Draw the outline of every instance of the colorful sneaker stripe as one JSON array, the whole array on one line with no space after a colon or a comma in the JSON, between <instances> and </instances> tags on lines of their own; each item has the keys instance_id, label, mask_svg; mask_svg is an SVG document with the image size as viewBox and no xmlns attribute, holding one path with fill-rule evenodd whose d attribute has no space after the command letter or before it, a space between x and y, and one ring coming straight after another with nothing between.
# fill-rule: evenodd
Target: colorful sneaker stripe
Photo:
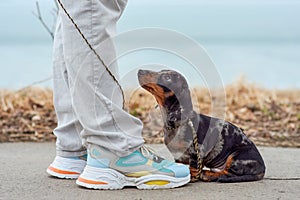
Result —
<instances>
[{"instance_id":1,"label":"colorful sneaker stripe","mask_svg":"<svg viewBox=\"0 0 300 200\"><path fill-rule=\"evenodd\" d=\"M49 166L48 169L59 174L67 174L72 175L70 174L75 174L79 175L81 173L75 172L62 170L55 168L51 166Z\"/></svg>"},{"instance_id":2,"label":"colorful sneaker stripe","mask_svg":"<svg viewBox=\"0 0 300 200\"><path fill-rule=\"evenodd\" d=\"M136 172L125 174L127 177L135 177L136 178L144 176L149 175L152 173L148 171L138 171L140 172Z\"/></svg>"},{"instance_id":3,"label":"colorful sneaker stripe","mask_svg":"<svg viewBox=\"0 0 300 200\"><path fill-rule=\"evenodd\" d=\"M109 183L101 181L96 181L85 179L81 177L80 176L77 180L77 181L88 184L99 185L106 185Z\"/></svg>"},{"instance_id":4,"label":"colorful sneaker stripe","mask_svg":"<svg viewBox=\"0 0 300 200\"><path fill-rule=\"evenodd\" d=\"M157 180L155 181L149 181L143 184L150 185L160 185L158 186L166 185L170 183L169 181Z\"/></svg>"}]
</instances>

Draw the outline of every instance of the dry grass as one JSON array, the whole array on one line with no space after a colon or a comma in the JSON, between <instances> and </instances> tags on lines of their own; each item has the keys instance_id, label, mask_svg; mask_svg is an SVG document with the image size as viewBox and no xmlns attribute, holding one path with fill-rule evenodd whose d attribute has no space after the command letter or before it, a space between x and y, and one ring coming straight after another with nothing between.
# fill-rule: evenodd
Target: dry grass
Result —
<instances>
[{"instance_id":1,"label":"dry grass","mask_svg":"<svg viewBox=\"0 0 300 200\"><path fill-rule=\"evenodd\" d=\"M55 137L52 133L53 128L55 128L56 124L56 119L54 110L53 106L52 95L52 91L48 89L38 88L29 88L18 92L14 91L2 90L0 92L0 142L30 141L54 141Z\"/></svg>"},{"instance_id":2,"label":"dry grass","mask_svg":"<svg viewBox=\"0 0 300 200\"><path fill-rule=\"evenodd\" d=\"M254 84L250 84L246 80L241 79L225 87L226 97L219 96L217 92L212 94L208 89L202 88L196 88L192 90L192 97L195 110L202 113L219 117L225 116L225 119L244 129L247 135L257 144L263 146L300 147L300 90L275 90L265 89ZM157 109L153 109L156 103L152 96L143 90L139 90L131 93L130 106L130 113L142 119L145 125L144 136L147 142L154 143L163 141L162 136L163 134L161 130L162 124L160 113Z\"/></svg>"},{"instance_id":3,"label":"dry grass","mask_svg":"<svg viewBox=\"0 0 300 200\"><path fill-rule=\"evenodd\" d=\"M230 121L244 129L246 133L256 144L264 146L273 146L300 147L300 90L270 90L259 87L244 80L239 80L225 87L226 94L226 98L211 93L206 88L196 88L192 89L192 97L195 109L204 114L222 116L223 112L226 114L226 120ZM52 91L48 89L38 88L29 88L20 92L3 90L0 91L0 142L31 141L54 141L55 137L51 132L56 125L56 121L52 98ZM142 120L144 124L143 136L148 143L159 143L163 142L162 122L159 109L155 109L156 102L150 94L143 90L129 91L125 92L129 98L127 100L129 112Z\"/></svg>"}]
</instances>

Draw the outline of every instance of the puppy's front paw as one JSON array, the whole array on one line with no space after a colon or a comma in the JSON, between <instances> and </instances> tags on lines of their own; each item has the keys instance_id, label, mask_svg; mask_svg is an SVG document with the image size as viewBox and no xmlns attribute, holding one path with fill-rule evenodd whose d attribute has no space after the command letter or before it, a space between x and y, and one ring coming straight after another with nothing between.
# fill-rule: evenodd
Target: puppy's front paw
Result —
<instances>
[{"instance_id":1,"label":"puppy's front paw","mask_svg":"<svg viewBox=\"0 0 300 200\"><path fill-rule=\"evenodd\" d=\"M196 168L192 167L190 167L191 181L189 181L193 183L199 181L199 178L197 178L198 172L198 170Z\"/></svg>"}]
</instances>

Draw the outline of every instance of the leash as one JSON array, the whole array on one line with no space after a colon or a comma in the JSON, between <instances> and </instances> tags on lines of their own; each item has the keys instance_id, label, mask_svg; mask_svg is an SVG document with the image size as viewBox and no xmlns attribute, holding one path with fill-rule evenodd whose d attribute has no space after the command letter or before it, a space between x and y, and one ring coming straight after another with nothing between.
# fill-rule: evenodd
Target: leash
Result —
<instances>
[{"instance_id":1,"label":"leash","mask_svg":"<svg viewBox=\"0 0 300 200\"><path fill-rule=\"evenodd\" d=\"M59 4L62 9L74 26L75 28L81 36L90 49L96 56L97 58L100 62L105 68L108 73L112 78L114 81L118 86L122 94L123 100L123 110L125 107L125 97L124 92L118 80L117 79L109 69L100 56L96 51L91 44L84 35L74 20L67 11L64 6L60 0L57 0ZM200 175L202 171L203 167L203 163L201 158L200 155L198 141L197 134L192 122L190 118L188 121L188 125L191 127L193 136L193 142L194 148L196 152L197 156L197 174L192 180L192 182L195 182L200 180Z\"/></svg>"},{"instance_id":2,"label":"leash","mask_svg":"<svg viewBox=\"0 0 300 200\"><path fill-rule=\"evenodd\" d=\"M60 0L57 0L60 6L63 10L64 12L67 16L74 26L85 42L91 50L96 56L100 62L105 68L108 73L112 78L114 81L118 86L122 94L123 100L123 110L125 107L125 97L124 92L120 84L117 79L109 69L105 63L104 64L103 58L102 60L99 54L98 54L91 44L84 35L78 26L70 15L67 11L64 6Z\"/></svg>"},{"instance_id":3,"label":"leash","mask_svg":"<svg viewBox=\"0 0 300 200\"><path fill-rule=\"evenodd\" d=\"M191 118L188 118L187 120L182 123L177 125L174 127L165 127L165 129L169 131L173 131L177 129L184 124L187 123L190 127L192 129L193 141L194 150L196 151L197 159L197 172L196 176L191 179L191 182L196 182L200 180L200 176L202 172L203 166L204 168L203 161L201 158L199 150L198 138L197 133L195 129L192 121ZM190 165L191 167L191 162Z\"/></svg>"},{"instance_id":4,"label":"leash","mask_svg":"<svg viewBox=\"0 0 300 200\"><path fill-rule=\"evenodd\" d=\"M189 117L188 122L188 124L192 130L193 138L193 142L194 148L196 152L197 156L197 172L196 176L192 178L191 182L196 182L200 180L200 176L203 168L204 167L203 165L203 161L200 156L198 140L197 134L192 121Z\"/></svg>"}]
</instances>

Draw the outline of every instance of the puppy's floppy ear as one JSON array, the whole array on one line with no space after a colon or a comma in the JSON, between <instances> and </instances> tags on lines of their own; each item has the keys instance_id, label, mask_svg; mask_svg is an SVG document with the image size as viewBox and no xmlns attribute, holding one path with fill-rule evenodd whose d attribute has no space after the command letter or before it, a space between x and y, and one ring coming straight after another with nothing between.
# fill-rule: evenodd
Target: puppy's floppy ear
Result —
<instances>
[{"instance_id":1,"label":"puppy's floppy ear","mask_svg":"<svg viewBox=\"0 0 300 200\"><path fill-rule=\"evenodd\" d=\"M188 86L184 84L181 89L180 93L179 94L179 101L181 105L184 109L189 110L193 109L191 98L190 90L189 90Z\"/></svg>"}]
</instances>

